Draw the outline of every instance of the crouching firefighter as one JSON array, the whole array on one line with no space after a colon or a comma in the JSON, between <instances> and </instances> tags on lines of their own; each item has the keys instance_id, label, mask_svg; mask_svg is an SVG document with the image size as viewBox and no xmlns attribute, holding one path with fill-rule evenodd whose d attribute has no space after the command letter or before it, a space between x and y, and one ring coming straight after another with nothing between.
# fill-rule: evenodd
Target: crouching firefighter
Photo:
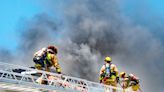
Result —
<instances>
[{"instance_id":1,"label":"crouching firefighter","mask_svg":"<svg viewBox=\"0 0 164 92\"><path fill-rule=\"evenodd\" d=\"M138 92L138 90L141 92L143 91L140 89L139 80L140 79L132 74L127 74L124 72L122 72L120 73L121 83L124 90L130 87L131 87L133 91Z\"/></svg>"},{"instance_id":2,"label":"crouching firefighter","mask_svg":"<svg viewBox=\"0 0 164 92\"><path fill-rule=\"evenodd\" d=\"M100 83L102 83L106 85L110 85L116 87L117 87L117 82L118 84L119 78L118 70L116 66L117 65L115 65L110 62L112 61L111 57L107 56L104 61L105 61L105 63L102 67L100 71L100 76L99 74L100 78L99 76ZM114 91L112 92L116 92L116 89L115 88L111 89Z\"/></svg>"},{"instance_id":3,"label":"crouching firefighter","mask_svg":"<svg viewBox=\"0 0 164 92\"><path fill-rule=\"evenodd\" d=\"M43 48L35 53L34 56L33 60L35 64L35 68L39 70L43 70L48 72L52 72L51 69L53 67L54 67L56 72L59 74L61 74L61 70L60 66L58 62L57 55L57 48L54 46L48 46L47 48ZM44 84L41 77L39 78L38 78L37 82L41 84Z\"/></svg>"}]
</instances>

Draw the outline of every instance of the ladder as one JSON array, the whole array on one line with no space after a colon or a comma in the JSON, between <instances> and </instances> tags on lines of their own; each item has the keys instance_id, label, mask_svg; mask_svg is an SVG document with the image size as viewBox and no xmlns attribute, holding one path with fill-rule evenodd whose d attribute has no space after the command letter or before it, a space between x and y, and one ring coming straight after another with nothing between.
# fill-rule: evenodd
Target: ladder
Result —
<instances>
[{"instance_id":1,"label":"ladder","mask_svg":"<svg viewBox=\"0 0 164 92\"><path fill-rule=\"evenodd\" d=\"M114 87L100 84L100 83L93 82L83 79L72 77L60 74L52 73L35 69L25 67L17 65L10 64L6 63L0 62L0 88L14 91L27 92L113 92L112 89L116 89L118 91L116 92L124 92L122 88L118 87ZM18 73L19 72L14 72L13 69L19 69L17 68L24 70L24 72ZM42 84L38 83L38 80L40 79L46 83L44 84ZM126 90L125 92L131 92L133 91Z\"/></svg>"}]
</instances>

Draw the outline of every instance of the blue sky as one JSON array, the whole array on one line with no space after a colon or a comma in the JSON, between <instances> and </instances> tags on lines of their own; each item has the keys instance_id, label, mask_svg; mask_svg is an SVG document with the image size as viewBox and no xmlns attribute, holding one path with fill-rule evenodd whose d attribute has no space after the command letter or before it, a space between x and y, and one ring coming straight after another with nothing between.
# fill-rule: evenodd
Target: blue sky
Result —
<instances>
[{"instance_id":1,"label":"blue sky","mask_svg":"<svg viewBox=\"0 0 164 92\"><path fill-rule=\"evenodd\" d=\"M156 22L159 22L164 21L164 0L124 0L121 8L122 8L123 11L122 12L133 21L138 24L139 24L150 27L151 26L155 24L155 25L159 25L160 24Z\"/></svg>"},{"instance_id":2,"label":"blue sky","mask_svg":"<svg viewBox=\"0 0 164 92\"><path fill-rule=\"evenodd\" d=\"M17 48L19 39L18 35L19 36L17 32L19 32L18 30L19 26L19 22L20 23L22 19L29 19L35 15L36 14L42 11L41 10L41 9L34 0L1 0L0 3L0 21L1 19L0 26L0 48L6 48L10 50L15 50Z\"/></svg>"},{"instance_id":3,"label":"blue sky","mask_svg":"<svg viewBox=\"0 0 164 92\"><path fill-rule=\"evenodd\" d=\"M18 30L20 26L20 24L23 19L27 20L32 18L34 16L39 13L45 12L46 9L43 10L43 6L42 8L41 5L39 5L37 0L1 0L0 3L0 43L0 48L6 48L10 50L15 50L18 46L19 39ZM153 16L158 19L163 18L164 14L164 8L163 3L164 5L164 0L139 0L124 0L122 6L122 11L124 14L124 15L129 17L130 19L138 24L142 24L140 25L147 23L149 24L151 18ZM142 14L138 15L139 11L144 14ZM148 28L150 25L147 25ZM137 15L138 17L136 19L136 17ZM152 25L154 23L150 23ZM144 15L146 16L143 16Z\"/></svg>"},{"instance_id":4,"label":"blue sky","mask_svg":"<svg viewBox=\"0 0 164 92\"><path fill-rule=\"evenodd\" d=\"M163 3L164 5L164 0L126 0L122 1L124 3L123 6L125 8L125 12L133 13L135 10L135 9L139 8L140 9L144 9L146 6L147 10L150 10L147 12L151 12L155 14L156 12L156 14L162 16L160 15L164 15L164 8Z\"/></svg>"}]
</instances>

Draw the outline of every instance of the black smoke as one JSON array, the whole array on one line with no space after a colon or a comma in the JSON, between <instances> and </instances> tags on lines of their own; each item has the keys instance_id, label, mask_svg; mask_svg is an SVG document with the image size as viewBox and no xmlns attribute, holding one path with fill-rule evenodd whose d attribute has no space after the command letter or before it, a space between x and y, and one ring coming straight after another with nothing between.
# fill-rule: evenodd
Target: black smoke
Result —
<instances>
[{"instance_id":1,"label":"black smoke","mask_svg":"<svg viewBox=\"0 0 164 92\"><path fill-rule=\"evenodd\" d=\"M21 61L26 63L27 65L32 64L33 64L32 61L33 56L35 52L44 47L53 43L52 38L54 38L50 35L52 34L56 35L57 34L56 30L57 28L55 22L51 20L51 19L47 14L43 13L41 14L39 14L33 17L31 20L27 21L26 22L22 29L18 30L20 31L20 40L19 51L21 54ZM56 32L55 34L53 33Z\"/></svg>"},{"instance_id":2,"label":"black smoke","mask_svg":"<svg viewBox=\"0 0 164 92\"><path fill-rule=\"evenodd\" d=\"M141 86L145 92L153 92L158 90L160 92L163 86L153 86L156 85L162 85L163 81L162 77L163 73L162 72L164 63L162 57L164 50L163 45L161 40L153 34L150 30L143 26L137 25L128 19L128 17L123 15L120 11L120 5L119 0L102 0L104 1L96 0L91 0L93 1L87 0L80 1L74 0L70 0L71 3L64 3L61 1L63 4L59 9L61 9L60 13L63 15L63 21L64 25L62 26L67 30L61 34L65 36L59 40L57 44L59 45L60 54L59 56L62 63L63 68L66 73L75 76L87 79L94 81L98 81L98 73L100 68L103 63L103 58L108 55L113 56L113 61L118 67L120 71L125 71L129 73L133 73L138 76L141 80ZM52 9L54 7L45 7ZM154 76L157 76L155 80Z\"/></svg>"}]
</instances>

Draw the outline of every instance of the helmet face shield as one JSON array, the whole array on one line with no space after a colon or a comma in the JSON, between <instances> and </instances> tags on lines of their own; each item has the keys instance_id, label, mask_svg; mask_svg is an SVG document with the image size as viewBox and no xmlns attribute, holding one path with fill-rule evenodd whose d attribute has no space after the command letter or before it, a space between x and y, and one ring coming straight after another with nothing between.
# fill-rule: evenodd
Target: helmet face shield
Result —
<instances>
[{"instance_id":1,"label":"helmet face shield","mask_svg":"<svg viewBox=\"0 0 164 92\"><path fill-rule=\"evenodd\" d=\"M110 63L112 61L107 61L105 62Z\"/></svg>"},{"instance_id":2,"label":"helmet face shield","mask_svg":"<svg viewBox=\"0 0 164 92\"><path fill-rule=\"evenodd\" d=\"M49 49L48 48L47 52L52 54L56 54L55 53L53 50Z\"/></svg>"}]
</instances>

